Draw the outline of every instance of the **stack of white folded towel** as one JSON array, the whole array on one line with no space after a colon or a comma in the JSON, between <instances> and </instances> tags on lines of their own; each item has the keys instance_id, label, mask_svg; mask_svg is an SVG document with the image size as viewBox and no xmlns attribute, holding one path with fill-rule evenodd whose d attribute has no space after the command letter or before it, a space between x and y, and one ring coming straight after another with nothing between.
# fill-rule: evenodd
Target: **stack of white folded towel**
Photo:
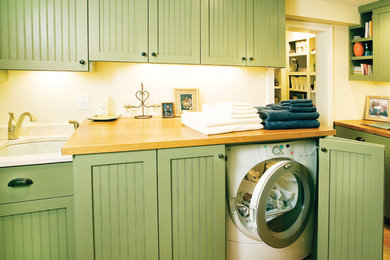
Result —
<instances>
[{"instance_id":1,"label":"stack of white folded towel","mask_svg":"<svg viewBox=\"0 0 390 260\"><path fill-rule=\"evenodd\" d=\"M225 133L238 131L255 130L263 128L258 112L251 104L245 103L231 103L217 102L215 106L204 104L202 107L203 112L190 112L184 111L181 120L183 124L197 131L207 135Z\"/></svg>"}]
</instances>

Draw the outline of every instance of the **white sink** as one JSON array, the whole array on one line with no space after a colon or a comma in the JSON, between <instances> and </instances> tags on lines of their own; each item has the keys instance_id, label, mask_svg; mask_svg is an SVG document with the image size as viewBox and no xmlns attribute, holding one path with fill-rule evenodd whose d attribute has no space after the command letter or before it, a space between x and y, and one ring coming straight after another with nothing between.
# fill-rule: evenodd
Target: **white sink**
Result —
<instances>
[{"instance_id":1,"label":"white sink","mask_svg":"<svg viewBox=\"0 0 390 260\"><path fill-rule=\"evenodd\" d=\"M50 154L54 153L61 154L61 148L65 143L67 141L59 140L51 140L49 141L40 141L21 143L8 143L5 147L0 150L0 157L7 156L33 155L40 154Z\"/></svg>"},{"instance_id":2,"label":"white sink","mask_svg":"<svg viewBox=\"0 0 390 260\"><path fill-rule=\"evenodd\" d=\"M0 167L37 164L52 163L59 162L72 161L72 156L63 156L61 153L62 146L65 144L67 138L21 138L17 140L9 140L0 142Z\"/></svg>"}]
</instances>

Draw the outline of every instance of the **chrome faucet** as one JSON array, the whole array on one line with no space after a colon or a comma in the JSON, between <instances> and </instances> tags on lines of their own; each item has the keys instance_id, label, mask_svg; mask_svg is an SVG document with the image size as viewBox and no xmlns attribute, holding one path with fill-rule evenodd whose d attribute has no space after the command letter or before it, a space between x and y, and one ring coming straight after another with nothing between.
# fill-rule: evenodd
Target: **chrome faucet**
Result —
<instances>
[{"instance_id":1,"label":"chrome faucet","mask_svg":"<svg viewBox=\"0 0 390 260\"><path fill-rule=\"evenodd\" d=\"M31 122L35 122L36 121L36 117L30 113L28 112L23 113L16 122L15 120L14 113L10 112L9 115L10 116L8 124L8 140L14 140L19 138L18 134L20 130L22 124L26 116L28 116L29 117Z\"/></svg>"}]
</instances>

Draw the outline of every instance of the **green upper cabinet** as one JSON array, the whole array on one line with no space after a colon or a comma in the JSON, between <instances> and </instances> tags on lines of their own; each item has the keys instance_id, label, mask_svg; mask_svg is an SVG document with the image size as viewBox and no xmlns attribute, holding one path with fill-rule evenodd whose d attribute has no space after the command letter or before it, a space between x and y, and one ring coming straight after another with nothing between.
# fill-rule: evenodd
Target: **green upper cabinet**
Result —
<instances>
[{"instance_id":1,"label":"green upper cabinet","mask_svg":"<svg viewBox=\"0 0 390 260\"><path fill-rule=\"evenodd\" d=\"M283 0L268 1L266 0L202 0L202 42L201 64L228 65L259 66L270 67L283 67L285 62L285 4Z\"/></svg>"},{"instance_id":2,"label":"green upper cabinet","mask_svg":"<svg viewBox=\"0 0 390 260\"><path fill-rule=\"evenodd\" d=\"M285 67L285 0L260 0L246 0L247 4L247 11L246 15L247 19L247 65L250 66L275 67Z\"/></svg>"},{"instance_id":3,"label":"green upper cabinet","mask_svg":"<svg viewBox=\"0 0 390 260\"><path fill-rule=\"evenodd\" d=\"M246 65L246 40L245 27L245 1L241 0L202 0L201 41L201 64L224 65Z\"/></svg>"},{"instance_id":4,"label":"green upper cabinet","mask_svg":"<svg viewBox=\"0 0 390 260\"><path fill-rule=\"evenodd\" d=\"M100 61L123 61L148 62L148 1L142 0L89 0L89 51L91 60Z\"/></svg>"},{"instance_id":5,"label":"green upper cabinet","mask_svg":"<svg viewBox=\"0 0 390 260\"><path fill-rule=\"evenodd\" d=\"M31 70L55 70L88 71L87 23L87 0L0 0L0 69Z\"/></svg>"},{"instance_id":6,"label":"green upper cabinet","mask_svg":"<svg viewBox=\"0 0 390 260\"><path fill-rule=\"evenodd\" d=\"M174 1L168 0L149 0L149 62L158 63L179 63L200 64L200 0L178 0Z\"/></svg>"},{"instance_id":7,"label":"green upper cabinet","mask_svg":"<svg viewBox=\"0 0 390 260\"><path fill-rule=\"evenodd\" d=\"M389 50L390 42L390 33L389 35L390 27L390 6L386 6L373 11L373 43L374 45L373 50L374 68L373 79L376 81L390 81L390 48Z\"/></svg>"},{"instance_id":8,"label":"green upper cabinet","mask_svg":"<svg viewBox=\"0 0 390 260\"><path fill-rule=\"evenodd\" d=\"M100 61L154 62L159 63L181 63L200 64L200 0L178 0L174 1L164 0L90 0L89 10L90 14L90 40L89 44L90 50L90 60Z\"/></svg>"},{"instance_id":9,"label":"green upper cabinet","mask_svg":"<svg viewBox=\"0 0 390 260\"><path fill-rule=\"evenodd\" d=\"M158 191L159 213L159 233L160 241L159 246L160 260L206 259L225 260L225 162L224 158L225 148L224 144L211 146L167 149L158 150Z\"/></svg>"}]
</instances>

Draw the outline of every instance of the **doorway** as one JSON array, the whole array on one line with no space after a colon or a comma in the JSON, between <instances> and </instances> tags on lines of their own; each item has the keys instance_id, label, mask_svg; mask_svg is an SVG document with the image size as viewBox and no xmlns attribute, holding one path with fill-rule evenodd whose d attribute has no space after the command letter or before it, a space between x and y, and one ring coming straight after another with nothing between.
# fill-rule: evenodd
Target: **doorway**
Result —
<instances>
[{"instance_id":1,"label":"doorway","mask_svg":"<svg viewBox=\"0 0 390 260\"><path fill-rule=\"evenodd\" d=\"M297 98L312 99L320 115L319 121L322 126L332 127L334 115L333 112L333 89L334 85L333 60L333 25L291 20L286 20L286 69L275 69L274 73L275 81L274 99L275 103L285 100Z\"/></svg>"}]
</instances>

